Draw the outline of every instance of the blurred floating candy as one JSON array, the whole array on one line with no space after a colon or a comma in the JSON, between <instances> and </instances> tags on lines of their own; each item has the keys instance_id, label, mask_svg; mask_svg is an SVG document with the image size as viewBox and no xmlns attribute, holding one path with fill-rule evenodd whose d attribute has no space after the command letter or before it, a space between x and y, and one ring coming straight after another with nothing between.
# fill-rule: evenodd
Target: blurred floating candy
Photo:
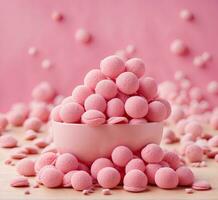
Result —
<instances>
[{"instance_id":1,"label":"blurred floating candy","mask_svg":"<svg viewBox=\"0 0 218 200\"><path fill-rule=\"evenodd\" d=\"M60 21L59 22L63 20L64 18L63 14L57 11L53 11L51 15L52 20L56 21Z\"/></svg>"},{"instance_id":2,"label":"blurred floating candy","mask_svg":"<svg viewBox=\"0 0 218 200\"><path fill-rule=\"evenodd\" d=\"M179 15L181 19L188 21L192 21L194 19L194 15L193 14L190 10L186 9L184 9L180 11Z\"/></svg>"},{"instance_id":3,"label":"blurred floating candy","mask_svg":"<svg viewBox=\"0 0 218 200\"><path fill-rule=\"evenodd\" d=\"M33 46L32 48L31 46L28 50L28 54L31 56L35 56L38 52L38 49L37 48Z\"/></svg>"},{"instance_id":4,"label":"blurred floating candy","mask_svg":"<svg viewBox=\"0 0 218 200\"><path fill-rule=\"evenodd\" d=\"M205 64L205 60L201 57L203 56L197 56L195 57L194 57L193 61L193 65L199 68L204 68L206 63Z\"/></svg>"},{"instance_id":5,"label":"blurred floating candy","mask_svg":"<svg viewBox=\"0 0 218 200\"><path fill-rule=\"evenodd\" d=\"M218 82L216 81L211 81L207 86L207 91L212 94L217 95L218 95Z\"/></svg>"},{"instance_id":6,"label":"blurred floating candy","mask_svg":"<svg viewBox=\"0 0 218 200\"><path fill-rule=\"evenodd\" d=\"M188 49L186 45L182 40L178 39L177 39L173 41L170 46L170 49L173 54L179 55L183 55L187 53L188 51Z\"/></svg>"},{"instance_id":7,"label":"blurred floating candy","mask_svg":"<svg viewBox=\"0 0 218 200\"><path fill-rule=\"evenodd\" d=\"M82 28L81 28L77 30L75 34L75 39L76 41L81 43L86 44L90 42L91 42L91 40L92 38L90 33L86 30Z\"/></svg>"},{"instance_id":8,"label":"blurred floating candy","mask_svg":"<svg viewBox=\"0 0 218 200\"><path fill-rule=\"evenodd\" d=\"M41 64L41 67L44 69L50 69L52 66L52 62L48 59L44 59Z\"/></svg>"}]
</instances>

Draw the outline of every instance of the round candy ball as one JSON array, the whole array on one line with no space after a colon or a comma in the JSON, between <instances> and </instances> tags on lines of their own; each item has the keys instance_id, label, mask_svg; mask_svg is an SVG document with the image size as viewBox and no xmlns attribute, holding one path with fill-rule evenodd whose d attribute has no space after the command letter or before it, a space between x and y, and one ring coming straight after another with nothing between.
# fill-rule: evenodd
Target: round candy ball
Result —
<instances>
[{"instance_id":1,"label":"round candy ball","mask_svg":"<svg viewBox=\"0 0 218 200\"><path fill-rule=\"evenodd\" d=\"M171 107L170 103L166 100L161 98L156 99L163 104L164 104L167 111L167 114L165 118L167 119L170 115L171 113Z\"/></svg>"},{"instance_id":2,"label":"round candy ball","mask_svg":"<svg viewBox=\"0 0 218 200\"><path fill-rule=\"evenodd\" d=\"M71 182L72 175L76 172L78 171L76 170L72 170L74 171L70 171L64 175L63 180L63 187L67 188L72 187Z\"/></svg>"},{"instance_id":3,"label":"round candy ball","mask_svg":"<svg viewBox=\"0 0 218 200\"><path fill-rule=\"evenodd\" d=\"M111 162L112 161L106 158L99 158L93 162L91 166L91 173L92 177L96 179L97 177L98 172L102 169L106 167L113 167L113 163Z\"/></svg>"},{"instance_id":4,"label":"round candy ball","mask_svg":"<svg viewBox=\"0 0 218 200\"><path fill-rule=\"evenodd\" d=\"M180 167L180 163L181 163L179 156L175 153L170 151L168 151L164 153L164 157L163 160L167 162L170 166L172 168L175 170L179 167Z\"/></svg>"},{"instance_id":5,"label":"round candy ball","mask_svg":"<svg viewBox=\"0 0 218 200\"><path fill-rule=\"evenodd\" d=\"M139 82L138 78L134 73L130 72L124 72L118 76L116 80L116 83L119 90L123 93L129 95L135 94L137 91L139 87Z\"/></svg>"},{"instance_id":6,"label":"round candy ball","mask_svg":"<svg viewBox=\"0 0 218 200\"><path fill-rule=\"evenodd\" d=\"M125 168L125 172L127 173L132 170L135 169L141 170L143 173L145 170L145 164L142 159L138 158L137 158L130 160L127 164Z\"/></svg>"},{"instance_id":7,"label":"round candy ball","mask_svg":"<svg viewBox=\"0 0 218 200\"><path fill-rule=\"evenodd\" d=\"M121 176L118 170L112 167L106 167L102 169L98 172L97 176L97 180L100 186L107 189L111 189L116 187L120 182L121 178Z\"/></svg>"},{"instance_id":8,"label":"round candy ball","mask_svg":"<svg viewBox=\"0 0 218 200\"><path fill-rule=\"evenodd\" d=\"M116 79L116 77L120 74L125 71L125 65L122 59L117 56L113 55L108 57L107 57L103 59L100 63L100 68L102 73L106 76L112 79Z\"/></svg>"},{"instance_id":9,"label":"round candy ball","mask_svg":"<svg viewBox=\"0 0 218 200\"><path fill-rule=\"evenodd\" d=\"M107 100L109 100L115 97L116 96L118 91L117 88L116 84L111 80L102 80L98 82L96 86L95 91L96 93L101 95Z\"/></svg>"},{"instance_id":10,"label":"round candy ball","mask_svg":"<svg viewBox=\"0 0 218 200\"><path fill-rule=\"evenodd\" d=\"M17 163L16 167L17 171L20 175L27 176L35 176L34 161L28 158L25 158L21 160Z\"/></svg>"},{"instance_id":11,"label":"round candy ball","mask_svg":"<svg viewBox=\"0 0 218 200\"><path fill-rule=\"evenodd\" d=\"M16 147L18 142L16 138L15 138L11 135L6 135L8 134L0 136L0 147L5 148L12 148Z\"/></svg>"},{"instance_id":12,"label":"round candy ball","mask_svg":"<svg viewBox=\"0 0 218 200\"><path fill-rule=\"evenodd\" d=\"M26 130L32 130L37 132L41 130L40 129L42 125L42 124L41 120L35 117L30 117L32 118L27 118L29 119L25 120L24 125L23 125Z\"/></svg>"},{"instance_id":13,"label":"round candy ball","mask_svg":"<svg viewBox=\"0 0 218 200\"><path fill-rule=\"evenodd\" d=\"M93 94L88 97L87 98L84 103L84 106L86 111L89 110L97 110L103 112L105 111L106 107L106 102L104 98L105 97L103 97L99 94Z\"/></svg>"},{"instance_id":14,"label":"round candy ball","mask_svg":"<svg viewBox=\"0 0 218 200\"><path fill-rule=\"evenodd\" d=\"M61 105L57 105L59 106L54 107L51 112L50 117L51 115L51 119L57 122L62 122L62 120L60 116L60 113Z\"/></svg>"},{"instance_id":15,"label":"round candy ball","mask_svg":"<svg viewBox=\"0 0 218 200\"><path fill-rule=\"evenodd\" d=\"M120 146L116 147L112 152L112 155L111 155L113 163L120 167L122 167L126 166L127 163L133 158L133 154L131 150L128 147L124 146Z\"/></svg>"},{"instance_id":16,"label":"round candy ball","mask_svg":"<svg viewBox=\"0 0 218 200\"><path fill-rule=\"evenodd\" d=\"M130 171L124 176L123 185L124 185L124 189L130 192L141 192L145 190L146 190L148 181L147 178L147 177L142 171L137 169L134 169Z\"/></svg>"},{"instance_id":17,"label":"round candy ball","mask_svg":"<svg viewBox=\"0 0 218 200\"><path fill-rule=\"evenodd\" d=\"M149 144L143 148L141 152L141 155L144 161L148 163L160 163L158 162L162 161L163 157L164 157L164 153L162 149L159 145L155 144Z\"/></svg>"},{"instance_id":18,"label":"round candy ball","mask_svg":"<svg viewBox=\"0 0 218 200\"><path fill-rule=\"evenodd\" d=\"M158 169L160 169L162 166L159 164L147 164L145 170L145 174L147 175L148 181L149 184L154 185L155 183L155 175Z\"/></svg>"},{"instance_id":19,"label":"round candy ball","mask_svg":"<svg viewBox=\"0 0 218 200\"><path fill-rule=\"evenodd\" d=\"M83 29L78 29L75 34L75 40L81 43L85 43L83 44L90 42L91 38L91 35L87 30Z\"/></svg>"},{"instance_id":20,"label":"round candy ball","mask_svg":"<svg viewBox=\"0 0 218 200\"><path fill-rule=\"evenodd\" d=\"M141 59L137 58L133 58L129 59L125 64L127 72L128 71L133 73L139 78L143 76L145 72L145 66L144 62Z\"/></svg>"},{"instance_id":21,"label":"round candy ball","mask_svg":"<svg viewBox=\"0 0 218 200\"><path fill-rule=\"evenodd\" d=\"M142 97L138 96L134 96L130 97L126 100L125 105L125 110L128 115L133 118L141 118L145 117L148 112L148 103L146 99Z\"/></svg>"},{"instance_id":22,"label":"round candy ball","mask_svg":"<svg viewBox=\"0 0 218 200\"><path fill-rule=\"evenodd\" d=\"M93 93L91 89L88 87L84 85L80 85L76 87L75 87L72 93L72 101L73 101L82 105L84 104L85 99Z\"/></svg>"},{"instance_id":23,"label":"round candy ball","mask_svg":"<svg viewBox=\"0 0 218 200\"><path fill-rule=\"evenodd\" d=\"M165 189L172 189L176 188L179 182L178 176L177 176L176 172L172 169L168 167L165 167L158 169L155 175L155 182L158 187Z\"/></svg>"},{"instance_id":24,"label":"round candy ball","mask_svg":"<svg viewBox=\"0 0 218 200\"><path fill-rule=\"evenodd\" d=\"M194 138L200 137L203 131L203 129L200 123L199 123L195 121L191 121L190 123L189 121L185 127L185 133L190 133L192 134Z\"/></svg>"},{"instance_id":25,"label":"round candy ball","mask_svg":"<svg viewBox=\"0 0 218 200\"><path fill-rule=\"evenodd\" d=\"M0 114L0 133L4 131L6 128L8 124L8 121L6 117Z\"/></svg>"},{"instance_id":26,"label":"round candy ball","mask_svg":"<svg viewBox=\"0 0 218 200\"><path fill-rule=\"evenodd\" d=\"M70 123L75 123L80 121L81 116L84 112L84 110L82 106L80 104L72 102L73 103L69 103L62 105L62 106L60 110L60 116L63 121L63 122Z\"/></svg>"},{"instance_id":27,"label":"round candy ball","mask_svg":"<svg viewBox=\"0 0 218 200\"><path fill-rule=\"evenodd\" d=\"M16 126L21 126L24 122L26 118L25 113L20 112L22 111L12 110L14 111L9 112L7 116L8 121L11 125Z\"/></svg>"},{"instance_id":28,"label":"round candy ball","mask_svg":"<svg viewBox=\"0 0 218 200\"><path fill-rule=\"evenodd\" d=\"M105 76L99 69L93 69L87 73L84 79L84 85L89 88L93 90L94 90L98 82L107 78Z\"/></svg>"},{"instance_id":29,"label":"round candy ball","mask_svg":"<svg viewBox=\"0 0 218 200\"><path fill-rule=\"evenodd\" d=\"M193 184L194 180L194 175L192 171L187 167L186 166L183 166L179 167L176 171L177 174L179 179L179 185L182 186L191 186Z\"/></svg>"},{"instance_id":30,"label":"round candy ball","mask_svg":"<svg viewBox=\"0 0 218 200\"><path fill-rule=\"evenodd\" d=\"M185 155L190 162L201 162L203 158L203 151L201 147L195 144L191 144L187 146L185 150Z\"/></svg>"},{"instance_id":31,"label":"round candy ball","mask_svg":"<svg viewBox=\"0 0 218 200\"><path fill-rule=\"evenodd\" d=\"M167 110L165 105L159 101L154 101L148 104L148 114L146 115L146 119L147 119L152 122L159 122L164 120L165 118L166 120L167 114Z\"/></svg>"},{"instance_id":32,"label":"round candy ball","mask_svg":"<svg viewBox=\"0 0 218 200\"><path fill-rule=\"evenodd\" d=\"M64 173L64 174L70 171L75 170L78 168L78 162L77 158L73 155L69 153L65 153L59 156L58 157L55 163L55 167Z\"/></svg>"},{"instance_id":33,"label":"round candy ball","mask_svg":"<svg viewBox=\"0 0 218 200\"><path fill-rule=\"evenodd\" d=\"M46 166L42 168L39 173L40 175L40 182L44 185L49 188L56 188L62 185L63 177L63 173L59 170L52 166Z\"/></svg>"},{"instance_id":34,"label":"round candy ball","mask_svg":"<svg viewBox=\"0 0 218 200\"><path fill-rule=\"evenodd\" d=\"M87 124L93 126L98 126L105 123L106 119L105 114L97 110L89 110L87 111L82 115L81 120L82 118L82 123Z\"/></svg>"},{"instance_id":35,"label":"round candy ball","mask_svg":"<svg viewBox=\"0 0 218 200\"><path fill-rule=\"evenodd\" d=\"M139 80L139 89L138 93L143 96L149 101L153 99L157 96L157 93L158 89L156 81L153 78L149 77L145 77Z\"/></svg>"},{"instance_id":36,"label":"round candy ball","mask_svg":"<svg viewBox=\"0 0 218 200\"><path fill-rule=\"evenodd\" d=\"M39 119L44 122L47 122L49 118L50 112L50 111L47 105L43 104L39 104L39 105L34 106L31 111L30 114L31 117L35 117Z\"/></svg>"},{"instance_id":37,"label":"round candy ball","mask_svg":"<svg viewBox=\"0 0 218 200\"><path fill-rule=\"evenodd\" d=\"M125 112L124 108L124 104L123 101L118 98L115 98L111 99L109 102L108 100L107 106L106 113L109 118L112 117L121 117L123 116Z\"/></svg>"},{"instance_id":38,"label":"round candy ball","mask_svg":"<svg viewBox=\"0 0 218 200\"><path fill-rule=\"evenodd\" d=\"M78 171L74 173L73 172L71 179L71 183L73 188L78 191L82 191L86 189L90 189L92 186L92 178L87 172L83 171Z\"/></svg>"}]
</instances>

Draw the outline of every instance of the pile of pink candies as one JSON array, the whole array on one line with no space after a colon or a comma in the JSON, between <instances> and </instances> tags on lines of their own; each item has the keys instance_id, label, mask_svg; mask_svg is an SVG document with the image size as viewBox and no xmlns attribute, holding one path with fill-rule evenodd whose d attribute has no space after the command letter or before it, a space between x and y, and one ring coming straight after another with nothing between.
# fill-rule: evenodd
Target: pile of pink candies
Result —
<instances>
[{"instance_id":1,"label":"pile of pink candies","mask_svg":"<svg viewBox=\"0 0 218 200\"><path fill-rule=\"evenodd\" d=\"M126 123L135 124L139 124L147 122L159 122L165 120L169 116L171 111L170 104L164 99L158 97L158 89L157 84L153 78L149 77L144 77L145 70L145 66L142 60L138 58L131 58L125 62L117 56L113 55L105 58L100 63L100 69L93 69L87 73L84 79L84 84L76 87L73 91L71 96L65 98L62 103L54 108L51 116L54 121L68 123L82 123L97 126L103 124L121 124Z\"/></svg>"},{"instance_id":2,"label":"pile of pink candies","mask_svg":"<svg viewBox=\"0 0 218 200\"><path fill-rule=\"evenodd\" d=\"M92 193L95 187L102 187L105 194L109 194L111 193L110 189L116 188L118 185L123 186L124 190L131 192L141 192L146 190L148 185L155 185L163 189L175 189L177 186L190 187L197 190L201 190L210 189L210 185L208 188L203 187L201 182L195 180L195 178L192 172L184 163L177 154L171 151L166 151L156 144L149 144L144 147L138 155L134 155L132 151L127 146L118 146L113 150L110 158L98 158L89 166L82 163L73 155L69 153L59 154L52 152L48 152L41 155L35 162L28 158L22 159L17 163L16 167L19 174L25 176L36 176L38 183L50 188L65 187L69 188L71 187L78 191L83 191L84 194ZM15 187L23 186L28 186L28 179L24 177L17 180L12 180L11 185ZM26 184L24 185L21 184L20 179ZM195 185L202 185L198 187Z\"/></svg>"}]
</instances>

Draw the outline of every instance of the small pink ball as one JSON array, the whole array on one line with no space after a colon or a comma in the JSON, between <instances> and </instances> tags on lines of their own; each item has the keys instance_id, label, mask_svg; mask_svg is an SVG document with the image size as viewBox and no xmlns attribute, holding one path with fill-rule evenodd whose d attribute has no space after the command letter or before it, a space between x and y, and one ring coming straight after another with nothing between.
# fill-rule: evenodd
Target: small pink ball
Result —
<instances>
[{"instance_id":1,"label":"small pink ball","mask_svg":"<svg viewBox=\"0 0 218 200\"><path fill-rule=\"evenodd\" d=\"M107 78L105 76L99 69L93 69L87 73L84 79L84 85L89 88L93 90L94 90L98 82Z\"/></svg>"},{"instance_id":2,"label":"small pink ball","mask_svg":"<svg viewBox=\"0 0 218 200\"><path fill-rule=\"evenodd\" d=\"M170 103L166 100L161 98L157 98L159 99L155 99L157 100L163 104L164 104L167 111L166 119L170 116L171 112L171 107Z\"/></svg>"},{"instance_id":3,"label":"small pink ball","mask_svg":"<svg viewBox=\"0 0 218 200\"><path fill-rule=\"evenodd\" d=\"M176 172L172 169L168 167L165 167L158 169L155 175L155 181L158 187L165 189L172 189L176 188L179 182L178 176L177 176Z\"/></svg>"},{"instance_id":4,"label":"small pink ball","mask_svg":"<svg viewBox=\"0 0 218 200\"><path fill-rule=\"evenodd\" d=\"M176 132L180 135L184 135L185 133L185 127L187 123L187 120L183 119L179 121L178 121L176 125Z\"/></svg>"},{"instance_id":5,"label":"small pink ball","mask_svg":"<svg viewBox=\"0 0 218 200\"><path fill-rule=\"evenodd\" d=\"M154 101L148 104L148 112L146 116L146 119L152 122L159 122L164 120L165 118L166 120L167 114L167 109L165 105L159 101Z\"/></svg>"},{"instance_id":6,"label":"small pink ball","mask_svg":"<svg viewBox=\"0 0 218 200\"><path fill-rule=\"evenodd\" d=\"M185 44L182 40L178 39L174 40L170 46L170 49L172 53L178 55L182 55L187 52L187 48Z\"/></svg>"},{"instance_id":7,"label":"small pink ball","mask_svg":"<svg viewBox=\"0 0 218 200\"><path fill-rule=\"evenodd\" d=\"M134 96L130 97L126 100L125 105L125 110L128 115L133 118L141 118L145 117L148 112L148 103L146 99L142 97L138 96Z\"/></svg>"},{"instance_id":8,"label":"small pink ball","mask_svg":"<svg viewBox=\"0 0 218 200\"><path fill-rule=\"evenodd\" d=\"M107 106L106 113L108 117L121 117L123 116L125 112L124 108L124 104L123 101L118 98L115 98L111 99L109 102L108 100Z\"/></svg>"},{"instance_id":9,"label":"small pink ball","mask_svg":"<svg viewBox=\"0 0 218 200\"><path fill-rule=\"evenodd\" d=\"M137 58L132 58L128 60L125 64L127 71L134 73L138 78L142 77L144 75L145 71L145 65L143 61L141 59Z\"/></svg>"},{"instance_id":10,"label":"small pink ball","mask_svg":"<svg viewBox=\"0 0 218 200\"><path fill-rule=\"evenodd\" d=\"M149 101L153 99L157 96L157 93L158 89L156 81L153 78L149 77L144 77L139 80L139 89L138 93L143 96Z\"/></svg>"},{"instance_id":11,"label":"small pink ball","mask_svg":"<svg viewBox=\"0 0 218 200\"><path fill-rule=\"evenodd\" d=\"M23 125L26 130L32 130L37 132L40 131L41 127L42 127L42 123L41 120L35 117L30 117L32 118L27 118L29 119L25 120L24 125Z\"/></svg>"},{"instance_id":12,"label":"small pink ball","mask_svg":"<svg viewBox=\"0 0 218 200\"><path fill-rule=\"evenodd\" d=\"M184 10L181 10L179 14L180 18L184 20L189 21L194 19L194 17L191 11L187 9L182 9Z\"/></svg>"},{"instance_id":13,"label":"small pink ball","mask_svg":"<svg viewBox=\"0 0 218 200\"><path fill-rule=\"evenodd\" d=\"M147 164L145 170L145 174L147 175L148 181L149 184L154 185L155 183L155 175L158 169L159 170L162 166L159 164Z\"/></svg>"},{"instance_id":14,"label":"small pink ball","mask_svg":"<svg viewBox=\"0 0 218 200\"><path fill-rule=\"evenodd\" d=\"M159 145L155 144L149 144L143 148L141 152L141 155L144 161L148 163L158 163L163 159L164 155L164 153L162 149Z\"/></svg>"},{"instance_id":15,"label":"small pink ball","mask_svg":"<svg viewBox=\"0 0 218 200\"><path fill-rule=\"evenodd\" d=\"M177 174L179 179L179 185L182 186L191 186L193 184L194 180L194 175L192 171L187 167L186 166L183 166L179 167L176 171Z\"/></svg>"},{"instance_id":16,"label":"small pink ball","mask_svg":"<svg viewBox=\"0 0 218 200\"><path fill-rule=\"evenodd\" d=\"M73 172L71 179L71 183L73 188L78 191L82 191L86 189L90 189L92 186L92 178L87 172L83 171L78 171L74 173Z\"/></svg>"},{"instance_id":17,"label":"small pink ball","mask_svg":"<svg viewBox=\"0 0 218 200\"><path fill-rule=\"evenodd\" d=\"M52 166L48 167L47 165L46 167L44 167L40 170L39 175L40 173L40 182L44 185L49 188L56 188L62 185L63 177L63 173L59 170Z\"/></svg>"},{"instance_id":18,"label":"small pink ball","mask_svg":"<svg viewBox=\"0 0 218 200\"><path fill-rule=\"evenodd\" d=\"M107 167L113 167L113 163L111 162L112 161L106 158L100 158L96 160L92 163L91 168L91 173L92 177L96 179L99 171L104 168Z\"/></svg>"},{"instance_id":19,"label":"small pink ball","mask_svg":"<svg viewBox=\"0 0 218 200\"><path fill-rule=\"evenodd\" d=\"M0 133L4 131L6 128L8 124L8 121L6 117L0 114Z\"/></svg>"},{"instance_id":20,"label":"small pink ball","mask_svg":"<svg viewBox=\"0 0 218 200\"><path fill-rule=\"evenodd\" d=\"M40 156L36 161L35 163L35 167L34 167L36 172L39 172L41 168L43 168L45 166L49 165L53 165L55 162L57 158L57 155L55 153L51 152L46 152L48 153L45 153L41 155Z\"/></svg>"},{"instance_id":21,"label":"small pink ball","mask_svg":"<svg viewBox=\"0 0 218 200\"><path fill-rule=\"evenodd\" d=\"M124 146L120 146L116 147L112 152L112 155L111 155L113 163L115 163L117 166L122 167L126 166L127 163L133 158L133 154L131 150L128 147Z\"/></svg>"},{"instance_id":22,"label":"small pink ball","mask_svg":"<svg viewBox=\"0 0 218 200\"><path fill-rule=\"evenodd\" d=\"M145 164L142 159L138 158L137 158L130 160L127 164L125 168L125 172L127 173L132 170L135 169L141 170L143 173L145 170Z\"/></svg>"},{"instance_id":23,"label":"small pink ball","mask_svg":"<svg viewBox=\"0 0 218 200\"><path fill-rule=\"evenodd\" d=\"M60 110L60 116L63 121L67 123L72 123L79 122L82 114L84 113L84 109L83 108L80 104L76 103L72 102L74 103L69 103L62 105L61 109Z\"/></svg>"},{"instance_id":24,"label":"small pink ball","mask_svg":"<svg viewBox=\"0 0 218 200\"><path fill-rule=\"evenodd\" d=\"M107 189L111 189L116 187L120 182L121 178L121 176L118 170L112 167L106 167L102 169L98 172L97 177L98 182L100 186Z\"/></svg>"},{"instance_id":25,"label":"small pink ball","mask_svg":"<svg viewBox=\"0 0 218 200\"><path fill-rule=\"evenodd\" d=\"M202 128L201 124L195 121L190 121L190 123L189 121L185 127L185 133L191 133L194 138L200 137L201 136L203 132L203 128Z\"/></svg>"},{"instance_id":26,"label":"small pink ball","mask_svg":"<svg viewBox=\"0 0 218 200\"><path fill-rule=\"evenodd\" d=\"M118 91L117 88L116 84L111 80L102 80L98 82L95 89L96 94L100 94L101 95L107 100L109 100L115 97L116 96Z\"/></svg>"},{"instance_id":27,"label":"small pink ball","mask_svg":"<svg viewBox=\"0 0 218 200\"><path fill-rule=\"evenodd\" d=\"M56 121L57 122L62 122L62 120L60 116L60 110L62 106L60 105L57 106L52 109L52 110L50 115L52 120Z\"/></svg>"},{"instance_id":28,"label":"small pink ball","mask_svg":"<svg viewBox=\"0 0 218 200\"><path fill-rule=\"evenodd\" d=\"M29 113L29 106L23 103L17 103L13 105L11 109L13 111L19 111L17 112L21 113L26 117L28 117Z\"/></svg>"},{"instance_id":29,"label":"small pink ball","mask_svg":"<svg viewBox=\"0 0 218 200\"><path fill-rule=\"evenodd\" d=\"M72 99L73 101L82 105L84 104L86 98L92 94L93 93L91 89L88 87L84 85L80 85L76 87L75 87L72 93Z\"/></svg>"},{"instance_id":30,"label":"small pink ball","mask_svg":"<svg viewBox=\"0 0 218 200\"><path fill-rule=\"evenodd\" d=\"M172 168L175 170L179 167L180 167L180 163L181 163L179 156L175 153L170 151L168 151L164 153L164 156L163 161L166 161L170 166Z\"/></svg>"},{"instance_id":31,"label":"small pink ball","mask_svg":"<svg viewBox=\"0 0 218 200\"><path fill-rule=\"evenodd\" d=\"M18 142L17 139L16 139L11 135L4 135L0 136L0 147L5 148L12 148L16 147Z\"/></svg>"},{"instance_id":32,"label":"small pink ball","mask_svg":"<svg viewBox=\"0 0 218 200\"><path fill-rule=\"evenodd\" d=\"M106 107L106 102L104 98L105 97L103 97L99 94L93 94L89 96L85 101L84 106L87 112L87 110L97 110L103 112L105 111Z\"/></svg>"},{"instance_id":33,"label":"small pink ball","mask_svg":"<svg viewBox=\"0 0 218 200\"><path fill-rule=\"evenodd\" d=\"M16 167L17 171L20 175L27 176L35 176L35 171L34 167L35 163L34 161L28 158L25 158L21 160L17 163Z\"/></svg>"},{"instance_id":34,"label":"small pink ball","mask_svg":"<svg viewBox=\"0 0 218 200\"><path fill-rule=\"evenodd\" d=\"M211 115L210 121L211 122L209 122L212 128L216 130L218 130L218 116L214 115L212 117Z\"/></svg>"},{"instance_id":35,"label":"small pink ball","mask_svg":"<svg viewBox=\"0 0 218 200\"><path fill-rule=\"evenodd\" d=\"M63 187L67 188L72 187L71 182L72 175L76 172L78 171L76 170L72 170L74 171L69 171L68 173L64 174L63 181Z\"/></svg>"},{"instance_id":36,"label":"small pink ball","mask_svg":"<svg viewBox=\"0 0 218 200\"><path fill-rule=\"evenodd\" d=\"M8 113L7 118L9 123L14 126L21 126L24 122L26 118L25 114L17 110L12 110L12 111Z\"/></svg>"},{"instance_id":37,"label":"small pink ball","mask_svg":"<svg viewBox=\"0 0 218 200\"><path fill-rule=\"evenodd\" d=\"M185 151L185 155L190 162L201 162L203 158L203 152L202 148L195 144L192 144L187 146Z\"/></svg>"},{"instance_id":38,"label":"small pink ball","mask_svg":"<svg viewBox=\"0 0 218 200\"><path fill-rule=\"evenodd\" d=\"M183 108L180 106L172 106L172 111L170 116L170 120L175 123L179 121L185 117L185 113Z\"/></svg>"},{"instance_id":39,"label":"small pink ball","mask_svg":"<svg viewBox=\"0 0 218 200\"><path fill-rule=\"evenodd\" d=\"M145 190L146 190L148 181L147 176L141 171L137 169L134 169L130 171L125 175L123 182L124 188L126 191L133 192L141 192Z\"/></svg>"},{"instance_id":40,"label":"small pink ball","mask_svg":"<svg viewBox=\"0 0 218 200\"><path fill-rule=\"evenodd\" d=\"M64 173L64 174L70 171L75 170L78 168L78 162L77 158L73 155L69 153L65 153L59 156L58 157L55 163L55 167Z\"/></svg>"},{"instance_id":41,"label":"small pink ball","mask_svg":"<svg viewBox=\"0 0 218 200\"><path fill-rule=\"evenodd\" d=\"M105 123L106 119L105 115L103 115L105 114L97 110L89 110L87 111L82 115L81 119L82 123L87 124L93 126L98 126Z\"/></svg>"},{"instance_id":42,"label":"small pink ball","mask_svg":"<svg viewBox=\"0 0 218 200\"><path fill-rule=\"evenodd\" d=\"M48 109L47 105L43 104L39 104L39 105L34 106L30 113L31 118L32 117L35 117L39 119L43 122L47 122L49 118L50 112L49 107Z\"/></svg>"},{"instance_id":43,"label":"small pink ball","mask_svg":"<svg viewBox=\"0 0 218 200\"><path fill-rule=\"evenodd\" d=\"M103 74L108 77L112 79L116 79L121 73L125 71L125 66L123 61L117 56L114 55L107 57L102 60L100 64L100 68Z\"/></svg>"},{"instance_id":44,"label":"small pink ball","mask_svg":"<svg viewBox=\"0 0 218 200\"><path fill-rule=\"evenodd\" d=\"M137 77L134 73L130 72L124 72L122 73L117 77L116 82L118 89L123 93L129 95L135 94L137 91L139 87L139 81Z\"/></svg>"},{"instance_id":45,"label":"small pink ball","mask_svg":"<svg viewBox=\"0 0 218 200\"><path fill-rule=\"evenodd\" d=\"M218 82L216 81L212 81L208 84L207 89L207 91L212 94L217 95L218 93Z\"/></svg>"},{"instance_id":46,"label":"small pink ball","mask_svg":"<svg viewBox=\"0 0 218 200\"><path fill-rule=\"evenodd\" d=\"M78 29L75 34L75 40L81 43L85 43L83 44L88 43L89 43L91 39L91 35L87 30L83 29Z\"/></svg>"}]
</instances>

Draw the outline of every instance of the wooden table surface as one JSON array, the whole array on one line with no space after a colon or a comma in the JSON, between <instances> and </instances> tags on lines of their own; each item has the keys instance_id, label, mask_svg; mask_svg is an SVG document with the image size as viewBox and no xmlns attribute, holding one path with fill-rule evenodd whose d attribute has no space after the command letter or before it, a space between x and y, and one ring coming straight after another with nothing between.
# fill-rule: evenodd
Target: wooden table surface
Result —
<instances>
[{"instance_id":1,"label":"wooden table surface","mask_svg":"<svg viewBox=\"0 0 218 200\"><path fill-rule=\"evenodd\" d=\"M10 187L10 180L17 175L16 171L14 166L9 166L4 164L5 159L7 159L10 151L9 149L0 149L0 200L14 200L27 199L34 200L32 199L43 200L71 200L69 199L80 200L84 199L93 200L102 200L106 199L121 200L123 199L128 200L132 199L135 200L184 200L188 199L195 200L218 200L218 164L213 160L206 160L208 167L196 168L192 168L194 173L198 179L202 179L207 180L212 184L213 189L209 191L196 191L192 194L187 194L184 190L184 188L180 188L173 190L165 190L154 187L149 186L147 191L140 193L130 193L123 190L119 189L112 190L112 195L105 196L101 193L101 189L97 189L94 193L86 196L79 192L74 191L72 188L66 189L49 189L42 186L39 188L28 188L30 192L30 195L25 195L24 192L27 188L14 188ZM26 143L31 143L29 142L23 141L23 130L20 128L9 130L9 134L13 134L19 141L19 144ZM164 147L171 148L178 148L178 145L168 145ZM35 183L34 177L30 179L31 184ZM40 138L46 133L40 133Z\"/></svg>"}]
</instances>

